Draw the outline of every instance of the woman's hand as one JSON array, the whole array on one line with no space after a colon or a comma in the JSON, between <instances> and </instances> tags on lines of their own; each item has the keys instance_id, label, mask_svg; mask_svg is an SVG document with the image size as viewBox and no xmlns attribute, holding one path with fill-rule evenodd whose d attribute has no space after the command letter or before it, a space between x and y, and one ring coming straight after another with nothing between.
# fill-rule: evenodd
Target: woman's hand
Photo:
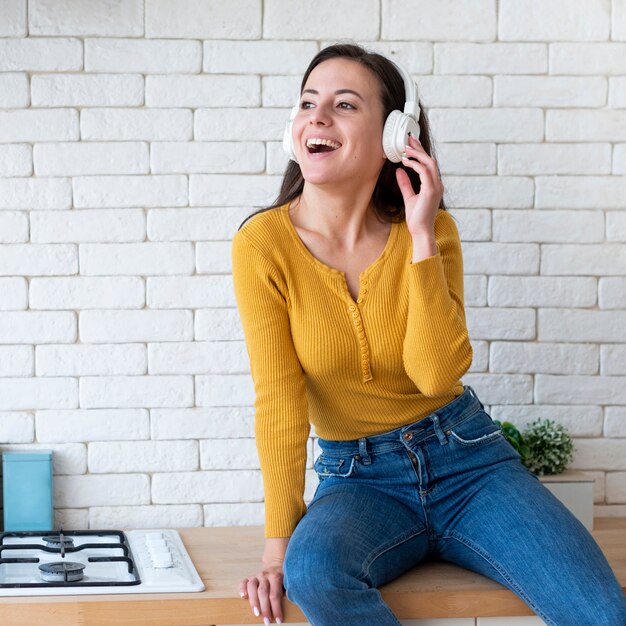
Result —
<instances>
[{"instance_id":1,"label":"woman's hand","mask_svg":"<svg viewBox=\"0 0 626 626\"><path fill-rule=\"evenodd\" d=\"M419 174L421 185L419 194L416 194L410 181L408 174L401 168L396 168L396 176L404 201L407 227L412 235L420 234L426 230L430 233L434 232L434 224L437 211L444 193L444 187L440 179L436 161L429 156L416 138L410 135L409 140L410 145L406 146L405 151L406 156L402 160L403 166L414 170Z\"/></svg>"},{"instance_id":2,"label":"woman's hand","mask_svg":"<svg viewBox=\"0 0 626 626\"><path fill-rule=\"evenodd\" d=\"M239 589L241 598L248 598L252 610L256 617L263 616L265 625L271 623L274 618L278 625L283 622L282 599L284 593L282 559L272 562L264 561L262 571L245 578L240 582Z\"/></svg>"},{"instance_id":3,"label":"woman's hand","mask_svg":"<svg viewBox=\"0 0 626 626\"><path fill-rule=\"evenodd\" d=\"M258 617L262 615L265 624L269 624L274 618L279 625L283 622L282 597L284 592L283 585L283 564L289 540L289 537L265 538L265 546L262 558L262 571L242 579L239 585L239 591L241 598L248 599L253 613Z\"/></svg>"}]
</instances>

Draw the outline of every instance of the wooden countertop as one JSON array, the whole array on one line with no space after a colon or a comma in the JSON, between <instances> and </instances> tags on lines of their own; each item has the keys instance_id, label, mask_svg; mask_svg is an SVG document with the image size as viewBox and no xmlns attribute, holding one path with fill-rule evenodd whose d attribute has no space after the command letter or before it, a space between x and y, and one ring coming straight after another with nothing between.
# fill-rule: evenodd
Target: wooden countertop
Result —
<instances>
[{"instance_id":1,"label":"wooden countertop","mask_svg":"<svg viewBox=\"0 0 626 626\"><path fill-rule=\"evenodd\" d=\"M236 585L242 576L256 571L263 547L262 527L230 527L179 529L183 541L206 587L206 592L196 593L7 597L0 597L0 623L4 626L29 626L33 625L58 626L209 626L227 624L262 624L262 619L254 617L250 612L248 602L239 598ZM400 619L421 618L533 615L532 611L512 592L494 581L451 564L442 562L427 562L381 588L382 595ZM622 586L626 591L626 518L595 518L593 535L607 557ZM307 621L297 607L284 599L285 622Z\"/></svg>"}]
</instances>

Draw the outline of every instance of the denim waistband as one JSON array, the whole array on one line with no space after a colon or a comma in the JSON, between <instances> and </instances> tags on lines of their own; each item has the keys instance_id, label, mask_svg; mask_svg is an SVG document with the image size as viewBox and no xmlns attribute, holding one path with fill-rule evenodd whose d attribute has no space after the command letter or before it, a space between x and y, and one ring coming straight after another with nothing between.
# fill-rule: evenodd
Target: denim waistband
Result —
<instances>
[{"instance_id":1,"label":"denim waistband","mask_svg":"<svg viewBox=\"0 0 626 626\"><path fill-rule=\"evenodd\" d=\"M432 437L444 438L443 429L451 428L480 410L484 409L484 406L471 386L465 384L464 392L449 403L417 421L390 431L375 435L352 440L337 441L318 438L318 444L325 453L333 455L353 455L358 454L365 459L369 453L381 453L404 447L402 441L406 433L411 432L411 443L415 444Z\"/></svg>"}]
</instances>

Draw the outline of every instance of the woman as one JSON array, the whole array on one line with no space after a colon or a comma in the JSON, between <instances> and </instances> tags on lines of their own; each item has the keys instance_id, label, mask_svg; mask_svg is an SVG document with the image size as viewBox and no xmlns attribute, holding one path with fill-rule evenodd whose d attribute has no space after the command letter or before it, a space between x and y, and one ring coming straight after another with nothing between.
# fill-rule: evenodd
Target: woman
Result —
<instances>
[{"instance_id":1,"label":"woman","mask_svg":"<svg viewBox=\"0 0 626 626\"><path fill-rule=\"evenodd\" d=\"M288 127L287 144L292 156L277 203L246 221L233 239L233 276L256 392L255 432L264 482L266 511L265 546L261 571L240 581L240 593L258 617L281 624L283 586L314 626L400 624L376 589L427 558L444 559L483 574L511 588L549 625L623 626L626 622L623 593L602 552L582 524L521 464L519 455L506 441L472 389L460 383L473 358L465 321L461 245L455 224L442 202L443 188L431 150L425 113L419 113L420 140L400 134L406 145L400 166L383 125L393 110L402 110L412 86L389 60L353 45L335 45L318 52L303 77L300 103ZM320 481L308 510L303 501L306 449L311 422L314 426L322 452L314 464Z\"/></svg>"}]
</instances>

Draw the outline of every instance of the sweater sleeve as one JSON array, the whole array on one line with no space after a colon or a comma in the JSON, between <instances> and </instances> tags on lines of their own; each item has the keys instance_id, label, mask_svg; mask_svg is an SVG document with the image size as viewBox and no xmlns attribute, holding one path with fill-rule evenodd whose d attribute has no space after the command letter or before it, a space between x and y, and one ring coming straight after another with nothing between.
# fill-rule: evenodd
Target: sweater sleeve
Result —
<instances>
[{"instance_id":1,"label":"sweater sleeve","mask_svg":"<svg viewBox=\"0 0 626 626\"><path fill-rule=\"evenodd\" d=\"M435 238L438 251L435 255L411 264L409 270L409 300L407 328L403 346L403 361L406 372L425 396L432 397L442 395L456 384L469 368L473 355L466 324L464 304L463 265L460 238L454 220L447 211L439 210L435 222Z\"/></svg>"},{"instance_id":2,"label":"sweater sleeve","mask_svg":"<svg viewBox=\"0 0 626 626\"><path fill-rule=\"evenodd\" d=\"M277 270L247 238L242 231L238 231L232 241L232 267L235 295L244 332L255 391L255 434L264 486L265 504L265 537L289 537L306 511L304 500L306 449L310 428L304 374L293 344L288 313L288 295L286 287Z\"/></svg>"}]
</instances>

